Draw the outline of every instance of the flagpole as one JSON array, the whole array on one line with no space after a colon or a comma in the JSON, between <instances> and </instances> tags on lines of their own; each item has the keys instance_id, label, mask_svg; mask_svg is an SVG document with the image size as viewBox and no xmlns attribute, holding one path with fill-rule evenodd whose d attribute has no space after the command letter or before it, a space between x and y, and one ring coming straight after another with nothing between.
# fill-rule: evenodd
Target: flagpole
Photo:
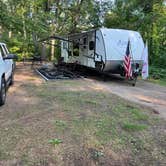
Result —
<instances>
[{"instance_id":1,"label":"flagpole","mask_svg":"<svg viewBox=\"0 0 166 166\"><path fill-rule=\"evenodd\" d=\"M130 37L129 39L130 45L129 45L131 56L132 59L134 64L135 64L132 52L131 46Z\"/></svg>"},{"instance_id":2,"label":"flagpole","mask_svg":"<svg viewBox=\"0 0 166 166\"><path fill-rule=\"evenodd\" d=\"M131 51L130 46L130 40L128 40L128 42L126 50L126 54L124 60L124 64L123 62L124 65L126 77L127 79L131 79L133 74L131 73L133 73L132 70L131 62L132 58L131 60L131 54L130 49Z\"/></svg>"},{"instance_id":3,"label":"flagpole","mask_svg":"<svg viewBox=\"0 0 166 166\"><path fill-rule=\"evenodd\" d=\"M142 71L142 77L143 79L147 79L149 75L149 71L148 60L149 62L148 55L148 44L146 41L146 44L144 48L142 58L143 62Z\"/></svg>"},{"instance_id":4,"label":"flagpole","mask_svg":"<svg viewBox=\"0 0 166 166\"><path fill-rule=\"evenodd\" d=\"M143 59L143 55L146 44L147 43L144 43L144 47L142 51L141 57L141 61Z\"/></svg>"}]
</instances>

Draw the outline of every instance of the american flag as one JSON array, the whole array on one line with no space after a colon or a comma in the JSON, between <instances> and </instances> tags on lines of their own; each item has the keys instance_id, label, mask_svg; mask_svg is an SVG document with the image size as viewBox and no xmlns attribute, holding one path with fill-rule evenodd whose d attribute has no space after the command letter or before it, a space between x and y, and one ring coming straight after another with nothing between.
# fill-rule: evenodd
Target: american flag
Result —
<instances>
[{"instance_id":1,"label":"american flag","mask_svg":"<svg viewBox=\"0 0 166 166\"><path fill-rule=\"evenodd\" d=\"M127 46L126 51L126 55L125 56L123 66L124 64L125 74L126 78L131 78L132 76L131 60L130 51L130 42L129 40Z\"/></svg>"}]
</instances>

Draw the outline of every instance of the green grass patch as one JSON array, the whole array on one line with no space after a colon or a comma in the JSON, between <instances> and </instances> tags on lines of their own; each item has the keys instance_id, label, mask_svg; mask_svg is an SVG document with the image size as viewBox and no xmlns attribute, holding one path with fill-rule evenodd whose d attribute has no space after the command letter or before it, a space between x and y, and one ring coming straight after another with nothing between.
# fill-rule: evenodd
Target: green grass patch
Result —
<instances>
[{"instance_id":1,"label":"green grass patch","mask_svg":"<svg viewBox=\"0 0 166 166\"><path fill-rule=\"evenodd\" d=\"M123 129L127 131L136 132L137 131L141 131L147 128L147 125L142 124L138 124L127 122L125 122L122 126Z\"/></svg>"},{"instance_id":2,"label":"green grass patch","mask_svg":"<svg viewBox=\"0 0 166 166\"><path fill-rule=\"evenodd\" d=\"M166 69L165 68L161 68L153 66L150 66L149 74L150 72L150 78L148 80L151 82L164 86L166 86Z\"/></svg>"},{"instance_id":3,"label":"green grass patch","mask_svg":"<svg viewBox=\"0 0 166 166\"><path fill-rule=\"evenodd\" d=\"M144 121L148 120L148 115L144 112L143 111L136 108L132 108L134 109L128 109L128 112L130 112L133 120L135 120L142 121L140 120Z\"/></svg>"},{"instance_id":4,"label":"green grass patch","mask_svg":"<svg viewBox=\"0 0 166 166\"><path fill-rule=\"evenodd\" d=\"M67 123L65 121L61 120L56 120L55 122L55 126L58 131L65 131L63 130L67 129Z\"/></svg>"},{"instance_id":5,"label":"green grass patch","mask_svg":"<svg viewBox=\"0 0 166 166\"><path fill-rule=\"evenodd\" d=\"M58 145L63 142L61 139L60 139L54 138L56 139L51 139L47 142L53 145Z\"/></svg>"},{"instance_id":6,"label":"green grass patch","mask_svg":"<svg viewBox=\"0 0 166 166\"><path fill-rule=\"evenodd\" d=\"M158 84L162 86L166 86L166 79L157 79L149 78L148 81L153 83Z\"/></svg>"},{"instance_id":7,"label":"green grass patch","mask_svg":"<svg viewBox=\"0 0 166 166\"><path fill-rule=\"evenodd\" d=\"M67 125L65 121L60 120L56 120L55 122L56 126L61 127L66 127L66 125Z\"/></svg>"},{"instance_id":8,"label":"green grass patch","mask_svg":"<svg viewBox=\"0 0 166 166\"><path fill-rule=\"evenodd\" d=\"M33 105L33 109L40 111L41 115L44 115L43 118L37 117L36 119L35 116L40 114L31 114L36 123L32 123L28 118L27 124L30 121L28 128L26 137L30 137L28 132L30 132L33 137L29 138L34 143L28 142L27 146L36 147L39 145L45 147L46 152L41 152L46 155L48 152L52 154L53 158L55 157L61 161L61 158L68 153L74 154L77 158L77 154L81 156L86 153L86 156L93 156L98 160L105 157L110 158L110 156L105 149L110 149L117 156L127 153L132 160L139 159L139 161L145 162L145 160L153 161L164 160L164 154L163 149L164 139L160 137L163 133L162 130L164 122L159 118L151 114L150 110L147 110L139 106L123 100L123 99L107 92L99 92L94 90L79 91L80 83L78 82L72 85L72 81L61 81L63 82L58 81L53 83L48 82L41 85L36 88L27 85L23 87L31 94L36 96L38 99L36 105ZM0 150L0 157L5 159L8 150L7 145L11 146L10 151L14 152L15 146L19 145L11 144L12 142L7 142L8 138L12 141L12 135L21 133L5 133L2 129L1 137L5 137L6 139L0 140L1 147ZM23 123L23 121L16 120L25 115L20 111L14 119L18 123ZM40 132L36 134L34 131L38 127ZM89 148L93 150L94 154L89 154ZM38 139L39 144L35 144L36 136ZM62 143L63 139L63 145L53 147ZM46 128L47 134L42 131ZM159 155L159 159L154 158ZM136 165L141 165L138 161ZM41 123L38 119L43 120ZM27 113L35 113L31 111ZM37 137L39 133L41 137ZM82 152L79 154L80 148ZM46 121L44 116L48 119ZM27 160L30 158L28 155ZM75 90L72 90L73 86ZM55 146L50 146L49 144L53 145ZM146 155L147 159L144 159ZM147 162L146 165L150 165ZM40 158L36 159L36 161ZM59 139L56 138L63 138Z\"/></svg>"}]
</instances>

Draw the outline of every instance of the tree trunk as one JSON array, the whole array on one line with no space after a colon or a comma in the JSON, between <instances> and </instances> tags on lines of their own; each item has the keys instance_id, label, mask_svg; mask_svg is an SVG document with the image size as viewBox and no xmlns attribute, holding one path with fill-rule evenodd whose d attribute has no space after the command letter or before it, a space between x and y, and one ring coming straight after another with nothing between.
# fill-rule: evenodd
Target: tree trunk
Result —
<instances>
[{"instance_id":1,"label":"tree trunk","mask_svg":"<svg viewBox=\"0 0 166 166\"><path fill-rule=\"evenodd\" d=\"M52 44L51 47L51 61L55 60L54 59L55 51L55 45L54 47L55 43L55 40L52 40L51 43Z\"/></svg>"},{"instance_id":2,"label":"tree trunk","mask_svg":"<svg viewBox=\"0 0 166 166\"><path fill-rule=\"evenodd\" d=\"M9 39L12 37L12 31L9 31L8 35Z\"/></svg>"}]
</instances>

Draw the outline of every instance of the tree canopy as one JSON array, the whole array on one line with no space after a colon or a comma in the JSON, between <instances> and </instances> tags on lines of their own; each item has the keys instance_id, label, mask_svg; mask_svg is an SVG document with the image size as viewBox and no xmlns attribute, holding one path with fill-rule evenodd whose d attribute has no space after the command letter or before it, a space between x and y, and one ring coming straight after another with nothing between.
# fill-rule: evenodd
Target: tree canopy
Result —
<instances>
[{"instance_id":1,"label":"tree canopy","mask_svg":"<svg viewBox=\"0 0 166 166\"><path fill-rule=\"evenodd\" d=\"M148 41L150 54L150 64L164 68L166 64L166 5L163 0L116 0L112 1L94 0L23 0L0 0L0 40L8 43L12 49L14 51L20 55L20 57L27 55L30 56L37 51L37 41L42 38L55 34L64 35L70 33L75 33L84 30L92 29L104 26L110 28L119 28L135 30L140 32L144 39Z\"/></svg>"}]
</instances>

